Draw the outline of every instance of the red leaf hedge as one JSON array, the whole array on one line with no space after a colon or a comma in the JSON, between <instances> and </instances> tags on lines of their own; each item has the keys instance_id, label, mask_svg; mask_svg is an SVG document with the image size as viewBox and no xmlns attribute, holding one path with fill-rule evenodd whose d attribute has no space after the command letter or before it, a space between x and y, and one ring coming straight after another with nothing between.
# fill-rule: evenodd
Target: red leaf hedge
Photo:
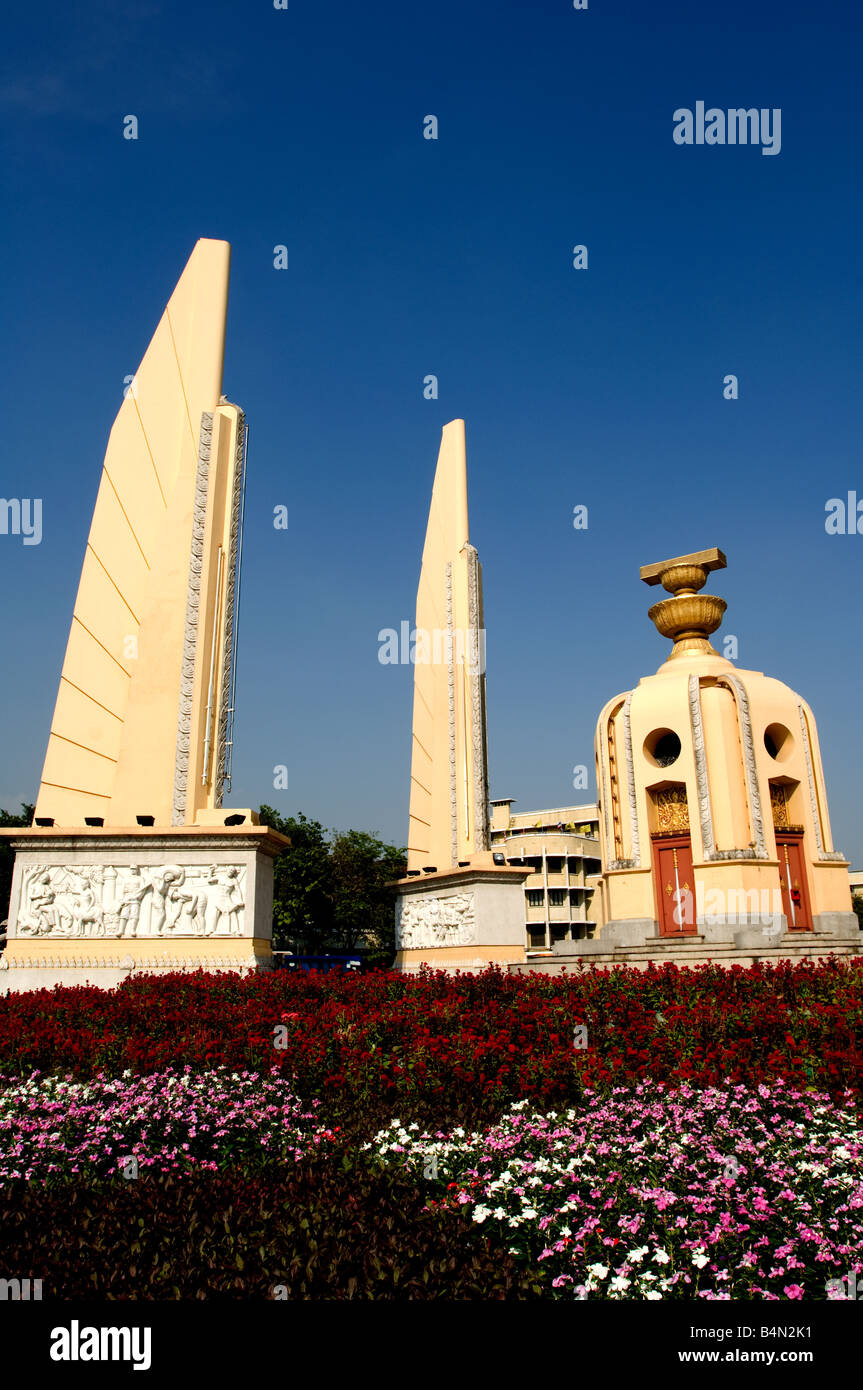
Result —
<instances>
[{"instance_id":1,"label":"red leaf hedge","mask_svg":"<svg viewBox=\"0 0 863 1390\"><path fill-rule=\"evenodd\" d=\"M397 1173L316 1160L286 1171L272 1168L252 1178L238 1173L223 1177L144 1175L132 1182L66 1184L52 1189L36 1183L14 1182L0 1189L0 1267L18 1277L42 1279L42 1300L97 1299L471 1299L524 1299L539 1295L545 1280L479 1235L466 1214L427 1210L424 1187Z\"/></svg>"}]
</instances>

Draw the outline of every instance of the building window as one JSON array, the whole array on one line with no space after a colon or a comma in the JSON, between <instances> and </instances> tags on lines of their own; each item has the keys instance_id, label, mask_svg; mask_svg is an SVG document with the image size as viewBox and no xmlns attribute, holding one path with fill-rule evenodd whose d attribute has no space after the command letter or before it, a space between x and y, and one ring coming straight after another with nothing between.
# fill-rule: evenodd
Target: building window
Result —
<instances>
[{"instance_id":1,"label":"building window","mask_svg":"<svg viewBox=\"0 0 863 1390\"><path fill-rule=\"evenodd\" d=\"M551 856L547 858L547 867L549 873L559 873L563 872L563 858L558 856Z\"/></svg>"},{"instance_id":2,"label":"building window","mask_svg":"<svg viewBox=\"0 0 863 1390\"><path fill-rule=\"evenodd\" d=\"M566 890L561 888L553 888L549 890L549 902L551 906L559 907L564 905L566 898Z\"/></svg>"},{"instance_id":3,"label":"building window","mask_svg":"<svg viewBox=\"0 0 863 1390\"><path fill-rule=\"evenodd\" d=\"M540 889L529 889L527 892L527 901L529 907L542 907L544 902L544 890Z\"/></svg>"}]
</instances>

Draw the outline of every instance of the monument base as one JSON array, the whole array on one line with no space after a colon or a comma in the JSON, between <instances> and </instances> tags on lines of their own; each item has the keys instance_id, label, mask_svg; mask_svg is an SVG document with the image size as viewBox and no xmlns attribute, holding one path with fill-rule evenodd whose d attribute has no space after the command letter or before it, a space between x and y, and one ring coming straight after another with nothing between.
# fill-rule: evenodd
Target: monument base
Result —
<instances>
[{"instance_id":1,"label":"monument base","mask_svg":"<svg viewBox=\"0 0 863 1390\"><path fill-rule=\"evenodd\" d=\"M494 963L505 968L525 961L525 921L524 882L533 869L486 865L467 867L404 878L391 885L396 890L396 955L394 969L412 973L425 966L436 970L477 972Z\"/></svg>"},{"instance_id":2,"label":"monument base","mask_svg":"<svg viewBox=\"0 0 863 1390\"><path fill-rule=\"evenodd\" d=\"M67 829L54 828L10 829L4 833L16 852L6 949L0 957L0 992L15 992L59 985L90 984L109 989L135 973L202 970L248 972L272 968L271 947L274 857L289 844L288 839L264 826L205 826Z\"/></svg>"}]
</instances>

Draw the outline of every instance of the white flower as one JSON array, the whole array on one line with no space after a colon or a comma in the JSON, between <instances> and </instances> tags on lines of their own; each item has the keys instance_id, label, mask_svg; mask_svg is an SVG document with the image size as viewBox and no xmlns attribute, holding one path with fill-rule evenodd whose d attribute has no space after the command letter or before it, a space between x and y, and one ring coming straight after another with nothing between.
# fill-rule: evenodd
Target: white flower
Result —
<instances>
[{"instance_id":1,"label":"white flower","mask_svg":"<svg viewBox=\"0 0 863 1390\"><path fill-rule=\"evenodd\" d=\"M649 1251L648 1245L643 1247L639 1247L627 1254L626 1258L629 1263L636 1264L640 1262Z\"/></svg>"},{"instance_id":2,"label":"white flower","mask_svg":"<svg viewBox=\"0 0 863 1390\"><path fill-rule=\"evenodd\" d=\"M631 1281L627 1278L620 1276L616 1276L611 1282L609 1286L612 1291L617 1292L624 1292L630 1285Z\"/></svg>"},{"instance_id":3,"label":"white flower","mask_svg":"<svg viewBox=\"0 0 863 1390\"><path fill-rule=\"evenodd\" d=\"M599 1263L589 1266L588 1272L596 1278L603 1279L607 1277L610 1268Z\"/></svg>"},{"instance_id":4,"label":"white flower","mask_svg":"<svg viewBox=\"0 0 863 1390\"><path fill-rule=\"evenodd\" d=\"M704 1268L709 1262L708 1257L701 1249L697 1249L692 1252L692 1263L699 1269Z\"/></svg>"},{"instance_id":5,"label":"white flower","mask_svg":"<svg viewBox=\"0 0 863 1390\"><path fill-rule=\"evenodd\" d=\"M662 1264L666 1264L670 1262L670 1257L666 1251L660 1248L655 1251L653 1257L652 1257L655 1262Z\"/></svg>"},{"instance_id":6,"label":"white flower","mask_svg":"<svg viewBox=\"0 0 863 1390\"><path fill-rule=\"evenodd\" d=\"M662 1299L662 1294L657 1290L645 1290L643 1297L647 1300L653 1301Z\"/></svg>"}]
</instances>

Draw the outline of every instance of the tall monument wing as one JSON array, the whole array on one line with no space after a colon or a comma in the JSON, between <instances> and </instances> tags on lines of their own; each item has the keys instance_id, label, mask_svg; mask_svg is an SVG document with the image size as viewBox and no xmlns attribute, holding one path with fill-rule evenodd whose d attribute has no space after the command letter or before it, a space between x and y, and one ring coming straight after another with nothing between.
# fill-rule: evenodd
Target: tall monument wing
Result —
<instances>
[{"instance_id":1,"label":"tall monument wing","mask_svg":"<svg viewBox=\"0 0 863 1390\"><path fill-rule=\"evenodd\" d=\"M221 398L230 259L227 242L199 239L161 318L111 430L83 564L38 797L37 813L62 825L83 825L86 817L102 817L106 826L133 826L137 814L153 815L156 825L193 824L200 811L221 805L232 664L235 588L245 429L242 412Z\"/></svg>"},{"instance_id":2,"label":"tall monument wing","mask_svg":"<svg viewBox=\"0 0 863 1390\"><path fill-rule=\"evenodd\" d=\"M485 644L481 569L475 548L469 542L464 421L455 419L444 427L434 482L417 596L413 726L408 862L410 869L433 865L442 870L489 848L485 678Z\"/></svg>"}]
</instances>

